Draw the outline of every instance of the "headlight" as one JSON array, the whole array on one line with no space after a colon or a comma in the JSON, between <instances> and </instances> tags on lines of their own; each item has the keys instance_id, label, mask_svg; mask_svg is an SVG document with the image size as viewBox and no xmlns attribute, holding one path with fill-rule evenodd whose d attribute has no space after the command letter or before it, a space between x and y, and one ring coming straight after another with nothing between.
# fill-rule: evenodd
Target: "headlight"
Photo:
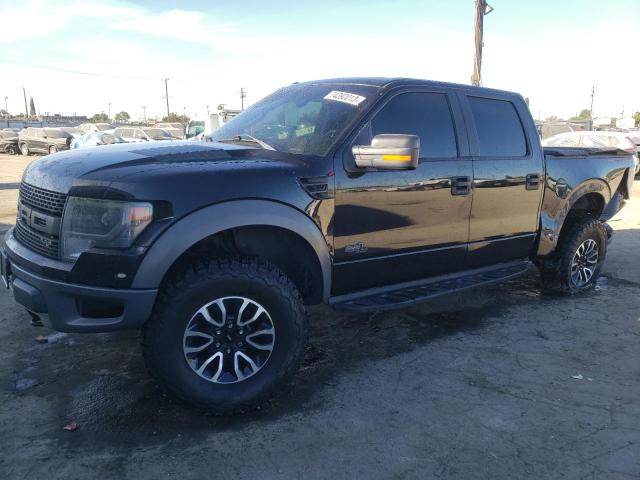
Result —
<instances>
[{"instance_id":1,"label":"headlight","mask_svg":"<svg viewBox=\"0 0 640 480\"><path fill-rule=\"evenodd\" d=\"M74 260L78 258L81 253L93 247L104 248L126 248L131 246L136 238L152 220L153 209L151 203L141 202L127 202L91 199L76 197L69 197L64 212L61 237L63 259Z\"/></svg>"}]
</instances>

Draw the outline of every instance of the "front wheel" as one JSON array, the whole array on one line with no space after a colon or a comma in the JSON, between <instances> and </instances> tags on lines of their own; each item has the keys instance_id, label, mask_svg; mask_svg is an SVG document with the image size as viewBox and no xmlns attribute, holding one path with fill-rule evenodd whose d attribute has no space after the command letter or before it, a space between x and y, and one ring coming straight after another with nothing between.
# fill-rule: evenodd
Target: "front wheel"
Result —
<instances>
[{"instance_id":1,"label":"front wheel","mask_svg":"<svg viewBox=\"0 0 640 480\"><path fill-rule=\"evenodd\" d=\"M220 413L236 410L254 405L274 392L296 369L304 354L307 336L306 312L297 289L285 274L269 262L247 257L234 257L204 261L188 267L167 282L151 317L143 331L143 354L150 373L174 395L196 406L207 408Z\"/></svg>"},{"instance_id":2,"label":"front wheel","mask_svg":"<svg viewBox=\"0 0 640 480\"><path fill-rule=\"evenodd\" d=\"M57 146L53 145L49 147L49 153L52 154L59 152Z\"/></svg>"},{"instance_id":3,"label":"front wheel","mask_svg":"<svg viewBox=\"0 0 640 480\"><path fill-rule=\"evenodd\" d=\"M22 154L22 155L27 156L31 153L30 152L28 145L26 143L22 143L20 146L20 150Z\"/></svg>"},{"instance_id":4,"label":"front wheel","mask_svg":"<svg viewBox=\"0 0 640 480\"><path fill-rule=\"evenodd\" d=\"M564 293L575 293L592 287L596 282L600 274L605 259L608 235L604 225L597 219L588 218L574 223L568 229L559 242L554 258L548 261L541 268L541 280L544 287L551 290Z\"/></svg>"}]
</instances>

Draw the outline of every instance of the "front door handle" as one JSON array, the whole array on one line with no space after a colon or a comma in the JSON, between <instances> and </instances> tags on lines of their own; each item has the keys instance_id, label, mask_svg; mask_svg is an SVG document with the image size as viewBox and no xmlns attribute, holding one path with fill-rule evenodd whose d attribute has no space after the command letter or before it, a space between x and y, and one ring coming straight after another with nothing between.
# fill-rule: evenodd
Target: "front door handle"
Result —
<instances>
[{"instance_id":1,"label":"front door handle","mask_svg":"<svg viewBox=\"0 0 640 480\"><path fill-rule=\"evenodd\" d=\"M539 189L540 181L540 176L541 175L532 173L526 175L526 190L535 190Z\"/></svg>"},{"instance_id":2,"label":"front door handle","mask_svg":"<svg viewBox=\"0 0 640 480\"><path fill-rule=\"evenodd\" d=\"M451 177L451 195L466 195L470 193L471 189L471 178L468 176L461 176L457 177Z\"/></svg>"}]
</instances>

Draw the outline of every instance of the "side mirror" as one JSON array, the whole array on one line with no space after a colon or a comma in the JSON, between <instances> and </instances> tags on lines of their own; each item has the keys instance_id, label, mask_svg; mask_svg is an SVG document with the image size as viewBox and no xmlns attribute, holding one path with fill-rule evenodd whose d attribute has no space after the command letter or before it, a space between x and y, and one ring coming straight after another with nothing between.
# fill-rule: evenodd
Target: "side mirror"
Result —
<instances>
[{"instance_id":1,"label":"side mirror","mask_svg":"<svg viewBox=\"0 0 640 480\"><path fill-rule=\"evenodd\" d=\"M352 151L357 166L361 168L373 167L373 168L393 170L401 170L416 169L418 164L420 145L420 141L419 137L415 135L395 134L382 134L374 136L370 146L361 145L359 146L353 146Z\"/></svg>"}]
</instances>

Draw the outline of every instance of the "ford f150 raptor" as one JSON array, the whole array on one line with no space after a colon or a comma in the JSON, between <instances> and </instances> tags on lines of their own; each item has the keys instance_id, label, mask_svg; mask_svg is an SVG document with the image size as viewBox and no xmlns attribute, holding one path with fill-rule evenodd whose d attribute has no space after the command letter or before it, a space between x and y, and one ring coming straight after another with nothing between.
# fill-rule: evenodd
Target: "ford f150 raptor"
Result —
<instances>
[{"instance_id":1,"label":"ford f150 raptor","mask_svg":"<svg viewBox=\"0 0 640 480\"><path fill-rule=\"evenodd\" d=\"M293 84L263 99L200 142L165 142L115 145L58 153L36 160L27 167L20 186L16 225L6 233L2 254L2 276L18 301L33 315L46 314L54 329L69 332L99 332L129 328L142 328L142 351L150 372L173 394L196 405L220 412L243 408L272 394L295 369L303 357L308 334L305 306L326 302L339 309L362 311L401 307L444 294L511 278L537 265L543 286L569 294L593 286L603 265L611 229L605 224L629 198L635 165L634 156L622 151L541 147L533 120L521 95L498 90L411 79L353 78Z\"/></svg>"}]
</instances>

